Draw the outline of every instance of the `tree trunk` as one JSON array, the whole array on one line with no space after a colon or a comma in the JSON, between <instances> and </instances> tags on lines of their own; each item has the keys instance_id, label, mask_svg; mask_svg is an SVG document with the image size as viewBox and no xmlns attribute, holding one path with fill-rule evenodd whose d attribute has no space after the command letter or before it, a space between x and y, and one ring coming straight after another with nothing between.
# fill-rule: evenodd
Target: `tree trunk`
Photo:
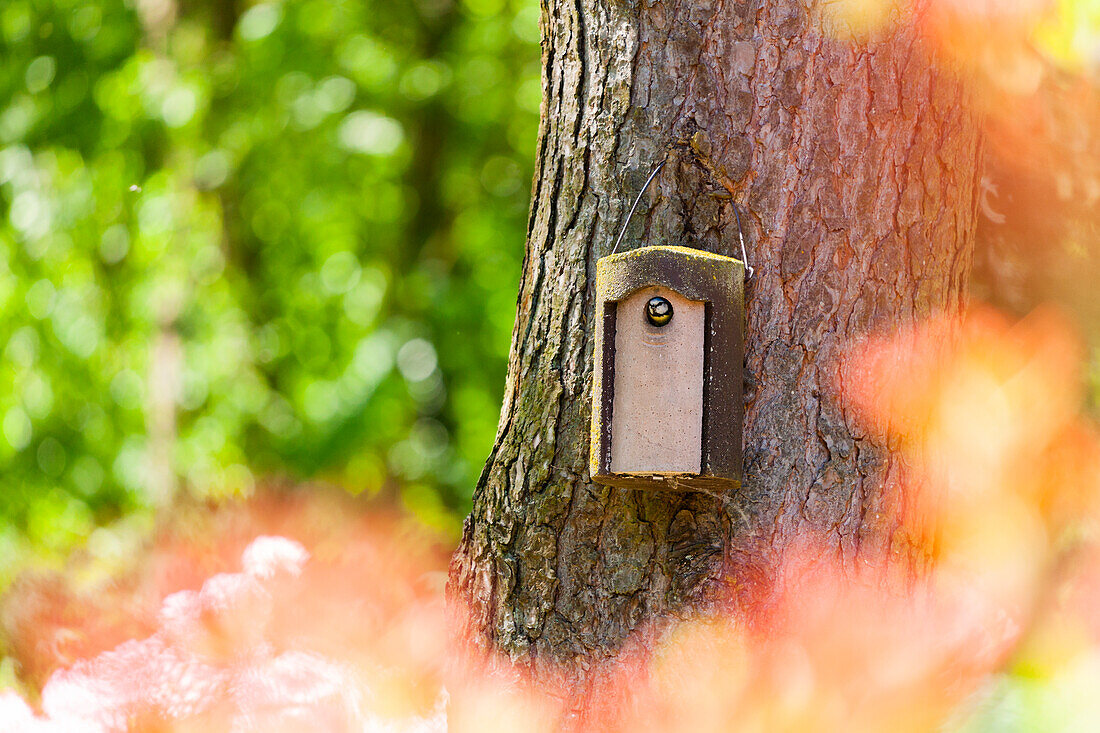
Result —
<instances>
[{"instance_id":1,"label":"tree trunk","mask_svg":"<svg viewBox=\"0 0 1100 733\"><path fill-rule=\"evenodd\" d=\"M517 658L586 662L609 657L647 620L680 616L725 597L749 612L766 601L772 572L784 548L803 533L815 532L842 563L887 553L918 575L928 552L922 526L899 520L909 499L898 478L902 467L882 436L865 432L839 398L838 378L854 341L942 309L957 310L963 305L976 223L980 137L958 80L939 67L910 17L858 44L827 32L819 15L795 0L543 1L543 107L533 199L505 399L496 443L485 466L451 571L450 598L468 612L466 632L476 641ZM630 225L620 251L648 244L681 244L735 256L739 251L733 204L739 204L753 277L747 286L743 489L725 498L702 494L621 490L592 484L587 474L595 261L608 254L633 198L670 144L670 158Z\"/></svg>"}]
</instances>

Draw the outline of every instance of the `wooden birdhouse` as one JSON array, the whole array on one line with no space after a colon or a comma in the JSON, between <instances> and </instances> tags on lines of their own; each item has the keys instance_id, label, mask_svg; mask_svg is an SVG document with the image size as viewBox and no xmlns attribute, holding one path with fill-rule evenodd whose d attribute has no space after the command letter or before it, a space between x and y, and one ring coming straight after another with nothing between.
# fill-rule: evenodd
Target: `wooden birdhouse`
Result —
<instances>
[{"instance_id":1,"label":"wooden birdhouse","mask_svg":"<svg viewBox=\"0 0 1100 733\"><path fill-rule=\"evenodd\" d=\"M626 488L724 490L741 486L741 452L744 264L738 259L678 246L651 246L605 257L597 261L596 288L597 307L590 465L591 478L599 483Z\"/></svg>"}]
</instances>

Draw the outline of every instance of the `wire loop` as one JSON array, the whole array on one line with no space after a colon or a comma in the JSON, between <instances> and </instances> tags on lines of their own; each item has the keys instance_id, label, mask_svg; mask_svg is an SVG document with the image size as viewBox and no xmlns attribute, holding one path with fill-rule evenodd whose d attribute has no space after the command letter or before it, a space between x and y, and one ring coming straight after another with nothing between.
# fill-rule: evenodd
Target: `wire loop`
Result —
<instances>
[{"instance_id":1,"label":"wire loop","mask_svg":"<svg viewBox=\"0 0 1100 733\"><path fill-rule=\"evenodd\" d=\"M626 232L630 222L638 206L652 182L667 162L672 149L671 145L666 151L664 156L655 166L638 194L625 218L623 225L610 253L615 254ZM736 202L731 201L738 229L738 237L741 254L741 260L744 265L746 279L753 276L755 270L748 262L739 210Z\"/></svg>"}]
</instances>

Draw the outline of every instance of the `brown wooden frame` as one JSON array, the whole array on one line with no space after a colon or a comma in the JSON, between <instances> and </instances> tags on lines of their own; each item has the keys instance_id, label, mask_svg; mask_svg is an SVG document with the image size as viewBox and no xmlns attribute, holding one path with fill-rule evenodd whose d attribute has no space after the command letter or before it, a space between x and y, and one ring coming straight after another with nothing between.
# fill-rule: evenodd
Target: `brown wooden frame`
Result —
<instances>
[{"instance_id":1,"label":"brown wooden frame","mask_svg":"<svg viewBox=\"0 0 1100 733\"><path fill-rule=\"evenodd\" d=\"M716 490L736 489L741 485L743 392L742 385L744 310L744 264L737 259L680 246L649 246L601 258L597 263L596 286L596 327L594 352L590 471L595 482L624 488ZM697 474L618 474L610 472L612 411L614 398L615 323L616 303L641 289L653 286L666 287L689 299L706 303L701 473Z\"/></svg>"}]
</instances>

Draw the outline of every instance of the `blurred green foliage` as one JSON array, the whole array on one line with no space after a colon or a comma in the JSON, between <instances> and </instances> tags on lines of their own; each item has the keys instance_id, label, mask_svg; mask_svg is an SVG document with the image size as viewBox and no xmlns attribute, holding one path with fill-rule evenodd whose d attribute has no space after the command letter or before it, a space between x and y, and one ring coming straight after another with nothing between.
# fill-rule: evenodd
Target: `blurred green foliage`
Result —
<instances>
[{"instance_id":1,"label":"blurred green foliage","mask_svg":"<svg viewBox=\"0 0 1100 733\"><path fill-rule=\"evenodd\" d=\"M456 527L493 437L503 384L524 236L539 105L538 4L532 0L294 0L254 3L237 0L4 0L0 5L0 373L0 553L10 559L28 551L62 553L103 525L165 502L176 491L214 497L239 494L272 477L331 481L352 491L391 492L436 526Z\"/></svg>"}]
</instances>

